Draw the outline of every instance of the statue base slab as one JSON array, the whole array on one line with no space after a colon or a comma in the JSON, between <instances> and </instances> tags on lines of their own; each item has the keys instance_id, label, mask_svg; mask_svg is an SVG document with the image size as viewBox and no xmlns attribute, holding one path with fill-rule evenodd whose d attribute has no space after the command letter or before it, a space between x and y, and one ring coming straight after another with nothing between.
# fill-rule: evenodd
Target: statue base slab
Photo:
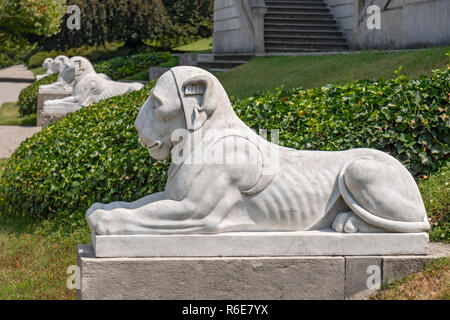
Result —
<instances>
[{"instance_id":1,"label":"statue base slab","mask_svg":"<svg viewBox=\"0 0 450 320\"><path fill-rule=\"evenodd\" d=\"M249 299L253 300L274 299L357 299L364 298L378 289L380 284L395 281L409 274L419 272L435 258L450 255L450 245L431 243L429 256L333 256L309 257L305 256L277 257L181 257L127 258L96 258L92 245L79 245L77 258L79 270L76 279L79 299L149 299L153 300L168 299Z\"/></svg>"},{"instance_id":2,"label":"statue base slab","mask_svg":"<svg viewBox=\"0 0 450 320\"><path fill-rule=\"evenodd\" d=\"M81 109L81 107L63 107L57 108L51 107L53 108L47 108L42 111L38 125L40 124L40 126L45 127L54 122L62 118L63 118L69 114L77 111Z\"/></svg>"},{"instance_id":3,"label":"statue base slab","mask_svg":"<svg viewBox=\"0 0 450 320\"><path fill-rule=\"evenodd\" d=\"M100 235L92 234L92 242L96 257L200 257L255 256L316 256L353 255L424 255L428 253L429 238L427 233L360 233L348 234L335 232L330 229L316 231L284 232L234 232L210 235Z\"/></svg>"},{"instance_id":4,"label":"statue base slab","mask_svg":"<svg viewBox=\"0 0 450 320\"><path fill-rule=\"evenodd\" d=\"M72 94L72 90L69 91L65 90L48 90L40 89L38 93L37 104L37 126L44 126L43 124L43 120L42 113L43 115L44 102L48 100L55 100L64 98L69 96Z\"/></svg>"}]
</instances>

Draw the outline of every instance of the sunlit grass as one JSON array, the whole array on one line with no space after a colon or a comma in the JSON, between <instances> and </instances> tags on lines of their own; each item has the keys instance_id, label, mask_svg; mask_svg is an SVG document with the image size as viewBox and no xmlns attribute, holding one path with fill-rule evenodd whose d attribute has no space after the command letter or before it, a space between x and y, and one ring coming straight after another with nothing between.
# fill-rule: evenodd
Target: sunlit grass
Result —
<instances>
[{"instance_id":1,"label":"sunlit grass","mask_svg":"<svg viewBox=\"0 0 450 320\"><path fill-rule=\"evenodd\" d=\"M450 300L450 257L444 257L435 260L422 272L408 276L396 282L383 286L381 290L376 293L371 299L382 300Z\"/></svg>"},{"instance_id":2,"label":"sunlit grass","mask_svg":"<svg viewBox=\"0 0 450 320\"><path fill-rule=\"evenodd\" d=\"M36 125L36 116L35 114L23 116L20 115L18 107L16 103L12 102L5 102L0 107L0 125Z\"/></svg>"},{"instance_id":3,"label":"sunlit grass","mask_svg":"<svg viewBox=\"0 0 450 320\"><path fill-rule=\"evenodd\" d=\"M269 91L281 86L287 89L297 87L309 88L320 87L330 83L344 83L354 80L366 79L389 78L395 77L394 71L402 66L402 74L412 78L417 78L423 75L431 75L431 69L444 69L450 61L446 53L450 50L450 46L446 47L416 50L410 50L398 52L368 51L349 54L295 56L257 57L248 63L232 69L226 72L216 74L229 95L233 95L237 97L248 97L259 91Z\"/></svg>"},{"instance_id":4,"label":"sunlit grass","mask_svg":"<svg viewBox=\"0 0 450 320\"><path fill-rule=\"evenodd\" d=\"M205 38L176 48L173 50L180 51L196 53L211 53L212 51L212 37L208 38Z\"/></svg>"}]
</instances>

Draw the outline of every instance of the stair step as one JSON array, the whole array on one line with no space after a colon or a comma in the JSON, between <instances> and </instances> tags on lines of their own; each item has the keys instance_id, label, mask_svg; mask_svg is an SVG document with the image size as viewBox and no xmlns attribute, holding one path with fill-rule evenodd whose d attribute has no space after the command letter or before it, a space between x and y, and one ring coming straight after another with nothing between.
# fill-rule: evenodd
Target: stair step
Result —
<instances>
[{"instance_id":1,"label":"stair step","mask_svg":"<svg viewBox=\"0 0 450 320\"><path fill-rule=\"evenodd\" d=\"M307 17L315 17L313 18L320 17L333 18L332 14L328 12L313 12L305 13L307 12L302 12L282 11L279 10L275 11L271 11L267 13L265 17L269 18L270 17L276 17L281 16L300 19L306 16Z\"/></svg>"},{"instance_id":2,"label":"stair step","mask_svg":"<svg viewBox=\"0 0 450 320\"><path fill-rule=\"evenodd\" d=\"M331 24L336 23L334 22L336 21L329 17L320 17L308 16L300 18L278 17L270 17L266 16L265 20L265 24L268 23L283 23L283 22L287 24L295 23L300 24Z\"/></svg>"},{"instance_id":3,"label":"stair step","mask_svg":"<svg viewBox=\"0 0 450 320\"><path fill-rule=\"evenodd\" d=\"M254 55L252 54L214 54L214 61L249 61L254 58Z\"/></svg>"},{"instance_id":4,"label":"stair step","mask_svg":"<svg viewBox=\"0 0 450 320\"><path fill-rule=\"evenodd\" d=\"M330 24L318 24L292 23L287 24L285 23L273 23L269 22L264 24L265 29L270 29L287 30L285 31L294 30L339 30L339 26L336 24L328 23Z\"/></svg>"},{"instance_id":5,"label":"stair step","mask_svg":"<svg viewBox=\"0 0 450 320\"><path fill-rule=\"evenodd\" d=\"M293 6L278 6L276 7L269 7L267 13L267 14L276 13L282 13L286 14L295 13L302 13L306 14L315 13L320 13L329 14L329 8L325 7L321 7Z\"/></svg>"},{"instance_id":6,"label":"stair step","mask_svg":"<svg viewBox=\"0 0 450 320\"><path fill-rule=\"evenodd\" d=\"M266 42L275 41L279 40L280 41L292 43L315 42L327 41L338 42L344 42L345 44L345 39L341 37L335 36L306 36L296 35L294 36L290 35L288 36L265 36L265 38Z\"/></svg>"},{"instance_id":7,"label":"stair step","mask_svg":"<svg viewBox=\"0 0 450 320\"><path fill-rule=\"evenodd\" d=\"M342 34L340 29L324 0L266 0L268 10L264 20L264 28L265 48L268 53L283 53L334 51L348 50L349 46Z\"/></svg>"},{"instance_id":8,"label":"stair step","mask_svg":"<svg viewBox=\"0 0 450 320\"><path fill-rule=\"evenodd\" d=\"M266 48L266 53L269 54L286 54L307 53L313 53L318 52L316 53L325 52L333 52L348 51L348 49L346 48L275 48L269 47L271 48Z\"/></svg>"},{"instance_id":9,"label":"stair step","mask_svg":"<svg viewBox=\"0 0 450 320\"><path fill-rule=\"evenodd\" d=\"M269 50L276 49L282 51L288 51L302 49L347 49L349 48L348 44L344 43L341 44L332 42L310 43L312 42L294 43L277 42L270 41L265 43L266 51L271 51Z\"/></svg>"},{"instance_id":10,"label":"stair step","mask_svg":"<svg viewBox=\"0 0 450 320\"><path fill-rule=\"evenodd\" d=\"M287 30L273 29L265 28L265 32L264 33L266 37L269 36L277 36L282 37L287 36L287 37L295 35L296 36L331 36L340 37L342 36L342 32L338 30L311 30L293 29Z\"/></svg>"},{"instance_id":11,"label":"stair step","mask_svg":"<svg viewBox=\"0 0 450 320\"><path fill-rule=\"evenodd\" d=\"M266 0L265 2L267 6L281 4L285 4L290 3L295 4L302 3L300 4L311 3L325 4L324 0Z\"/></svg>"},{"instance_id":12,"label":"stair step","mask_svg":"<svg viewBox=\"0 0 450 320\"><path fill-rule=\"evenodd\" d=\"M310 6L319 7L327 7L326 3L325 3L321 1L310 1L304 0L306 1L266 1L266 5L270 8L270 7L289 6L305 6L312 7Z\"/></svg>"}]
</instances>

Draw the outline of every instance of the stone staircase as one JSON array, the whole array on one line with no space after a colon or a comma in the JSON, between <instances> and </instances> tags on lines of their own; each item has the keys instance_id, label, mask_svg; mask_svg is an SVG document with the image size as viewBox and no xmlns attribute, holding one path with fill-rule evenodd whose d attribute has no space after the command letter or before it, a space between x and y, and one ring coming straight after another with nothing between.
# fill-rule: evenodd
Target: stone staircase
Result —
<instances>
[{"instance_id":1,"label":"stone staircase","mask_svg":"<svg viewBox=\"0 0 450 320\"><path fill-rule=\"evenodd\" d=\"M201 68L207 69L213 71L225 71L229 69L233 68L246 63L251 60L255 56L252 54L213 54L209 55L199 55L197 59L197 66Z\"/></svg>"},{"instance_id":2,"label":"stone staircase","mask_svg":"<svg viewBox=\"0 0 450 320\"><path fill-rule=\"evenodd\" d=\"M287 53L306 52L337 51L348 50L349 46L339 29L339 27L324 0L267 0L266 3L268 10L264 22L264 31L265 49L266 53Z\"/></svg>"}]
</instances>

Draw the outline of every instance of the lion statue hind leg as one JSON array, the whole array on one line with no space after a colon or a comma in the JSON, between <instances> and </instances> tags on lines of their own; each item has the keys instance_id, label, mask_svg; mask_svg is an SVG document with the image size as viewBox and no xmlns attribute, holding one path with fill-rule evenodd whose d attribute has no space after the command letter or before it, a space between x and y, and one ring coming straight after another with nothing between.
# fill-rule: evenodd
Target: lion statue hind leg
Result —
<instances>
[{"instance_id":1,"label":"lion statue hind leg","mask_svg":"<svg viewBox=\"0 0 450 320\"><path fill-rule=\"evenodd\" d=\"M388 155L385 159L377 159L370 157L361 157L350 160L341 169L338 178L338 185L341 196L352 212L343 212L337 216L333 228L340 232L402 232L407 233L427 231L430 227L421 195L414 179L402 164Z\"/></svg>"}]
</instances>

